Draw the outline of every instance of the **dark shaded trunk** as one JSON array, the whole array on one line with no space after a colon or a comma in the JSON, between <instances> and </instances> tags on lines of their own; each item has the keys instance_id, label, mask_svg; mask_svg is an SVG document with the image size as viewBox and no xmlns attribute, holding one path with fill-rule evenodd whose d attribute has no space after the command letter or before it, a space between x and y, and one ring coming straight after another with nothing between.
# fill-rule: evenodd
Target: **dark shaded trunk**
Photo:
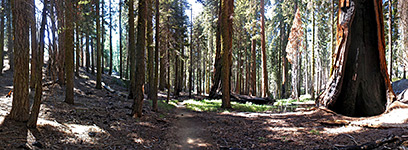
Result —
<instances>
[{"instance_id":1,"label":"dark shaded trunk","mask_svg":"<svg viewBox=\"0 0 408 150\"><path fill-rule=\"evenodd\" d=\"M86 44L85 53L85 57L86 63L85 68L86 72L89 72L90 62L91 61L90 58L89 45L90 47L89 42L89 35L88 31L86 31L85 40L86 40L85 43L86 43L85 46Z\"/></svg>"},{"instance_id":2,"label":"dark shaded trunk","mask_svg":"<svg viewBox=\"0 0 408 150\"><path fill-rule=\"evenodd\" d=\"M148 58L147 65L147 82L148 86L147 93L148 99L152 99L153 95L154 85L153 79L154 81L154 62L153 45L153 25L152 21L153 15L153 10L152 8L153 4L152 0L148 0L147 5L148 16L147 17L147 48Z\"/></svg>"},{"instance_id":3,"label":"dark shaded trunk","mask_svg":"<svg viewBox=\"0 0 408 150\"><path fill-rule=\"evenodd\" d=\"M74 104L74 22L73 17L75 13L74 12L74 8L73 3L66 3L65 5L66 9L65 14L66 21L65 36L65 65L66 85L66 93L65 102L69 104Z\"/></svg>"},{"instance_id":4,"label":"dark shaded trunk","mask_svg":"<svg viewBox=\"0 0 408 150\"><path fill-rule=\"evenodd\" d=\"M109 18L110 22L109 27L110 27L109 30L109 43L110 48L109 53L110 51L109 60L109 75L113 74L112 73L113 67L112 69L113 65L113 50L112 35L113 26L112 21L113 17L112 19L112 5L111 7L112 2L113 1L109 0Z\"/></svg>"},{"instance_id":5,"label":"dark shaded trunk","mask_svg":"<svg viewBox=\"0 0 408 150\"><path fill-rule=\"evenodd\" d=\"M256 40L254 39L253 38L251 44L252 42L251 55L251 69L252 67L251 74L250 95L255 96L256 96L256 66L257 68L256 63Z\"/></svg>"},{"instance_id":6,"label":"dark shaded trunk","mask_svg":"<svg viewBox=\"0 0 408 150\"><path fill-rule=\"evenodd\" d=\"M378 115L384 112L394 99L395 95L392 90L389 77L387 71L385 56L385 51L384 28L382 10L382 4L381 0L369 1L350 1L340 0L339 18L343 19L339 20L337 37L341 37L337 40L336 59L333 69L333 74L330 79L324 92L318 99L318 104L333 110L338 113L350 116L369 116Z\"/></svg>"},{"instance_id":7,"label":"dark shaded trunk","mask_svg":"<svg viewBox=\"0 0 408 150\"><path fill-rule=\"evenodd\" d=\"M135 76L136 80L135 87L133 92L134 96L134 101L132 109L132 113L133 117L138 118L142 117L142 111L144 95L145 70L145 57L146 41L146 37L147 13L148 10L147 5L148 7L147 2L149 0L139 0L139 11L138 15L137 34L136 57L136 72Z\"/></svg>"},{"instance_id":8,"label":"dark shaded trunk","mask_svg":"<svg viewBox=\"0 0 408 150\"><path fill-rule=\"evenodd\" d=\"M265 42L266 44L265 37L265 13L264 4L264 0L261 0L261 37L262 61L262 81L261 96L264 97L269 97L270 93L269 92L268 79L267 64L266 51Z\"/></svg>"},{"instance_id":9,"label":"dark shaded trunk","mask_svg":"<svg viewBox=\"0 0 408 150\"><path fill-rule=\"evenodd\" d=\"M7 54L9 57L9 63L10 69L8 70L13 71L14 69L14 41L12 37L13 33L12 28L12 22L14 22L10 20L12 20L11 11L12 11L11 7L11 0L6 0L7 2L6 17L8 21L7 22L7 33L8 31L7 37L8 41L7 45L8 49Z\"/></svg>"},{"instance_id":10,"label":"dark shaded trunk","mask_svg":"<svg viewBox=\"0 0 408 150\"><path fill-rule=\"evenodd\" d=\"M4 18L5 14L5 11L3 10L1 11L0 12L0 75L2 75L2 72L4 64L4 30L5 16ZM1 3L2 8L6 8L5 1L7 0L2 0Z\"/></svg>"},{"instance_id":11,"label":"dark shaded trunk","mask_svg":"<svg viewBox=\"0 0 408 150\"><path fill-rule=\"evenodd\" d=\"M76 27L75 32L76 39L75 58L75 76L79 77L79 73L80 61L80 52L81 54L80 46L81 42L79 34L80 34L80 29L79 22L76 22L76 26L74 27Z\"/></svg>"},{"instance_id":12,"label":"dark shaded trunk","mask_svg":"<svg viewBox=\"0 0 408 150\"><path fill-rule=\"evenodd\" d=\"M158 111L158 88L159 66L159 50L160 32L160 7L159 9L160 4L159 0L156 0L155 3L155 10L156 8L155 17L155 23L156 27L155 36L155 56L154 77L154 82L152 90L153 94L152 101L152 107L154 111Z\"/></svg>"},{"instance_id":13,"label":"dark shaded trunk","mask_svg":"<svg viewBox=\"0 0 408 150\"><path fill-rule=\"evenodd\" d=\"M58 35L58 53L57 58L58 68L57 73L58 71L58 80L60 85L64 85L65 83L65 70L64 66L65 62L65 48L64 44L65 40L65 30L61 30ZM64 10L63 1L57 1L56 7L58 24L58 29L65 29L65 23Z\"/></svg>"},{"instance_id":14,"label":"dark shaded trunk","mask_svg":"<svg viewBox=\"0 0 408 150\"><path fill-rule=\"evenodd\" d=\"M133 93L135 89L135 78L136 66L135 53L136 47L135 38L134 11L134 2L133 0L129 0L128 3L128 12L129 18L128 16L129 28L129 39L128 45L129 45L128 49L129 55L130 73L130 81L129 94L128 98L131 99L133 99Z\"/></svg>"},{"instance_id":15,"label":"dark shaded trunk","mask_svg":"<svg viewBox=\"0 0 408 150\"><path fill-rule=\"evenodd\" d=\"M96 34L97 34L96 38L97 42L96 43L97 51L96 62L97 72L96 85L96 89L102 89L101 83L102 67L103 66L102 63L102 50L101 45L102 47L101 40L101 34L102 30L101 32L100 16L99 10L100 8L99 3L100 5L99 1L96 1L96 11L97 15L96 16ZM103 27L103 24L102 25Z\"/></svg>"},{"instance_id":16,"label":"dark shaded trunk","mask_svg":"<svg viewBox=\"0 0 408 150\"><path fill-rule=\"evenodd\" d=\"M16 43L14 51L15 56L14 59L15 64L15 68L13 76L13 96L12 107L10 113L10 118L17 121L27 121L29 117L29 49L29 27L30 19L26 16L31 13L29 4L24 0L13 0L11 5L12 9L13 17L13 31L14 43Z\"/></svg>"}]
</instances>

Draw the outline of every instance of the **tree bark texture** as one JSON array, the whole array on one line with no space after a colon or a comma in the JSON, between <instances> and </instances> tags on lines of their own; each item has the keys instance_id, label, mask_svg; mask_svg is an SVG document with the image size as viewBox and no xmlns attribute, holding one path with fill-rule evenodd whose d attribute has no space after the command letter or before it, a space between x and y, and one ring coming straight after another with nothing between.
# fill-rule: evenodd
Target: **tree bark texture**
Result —
<instances>
[{"instance_id":1,"label":"tree bark texture","mask_svg":"<svg viewBox=\"0 0 408 150\"><path fill-rule=\"evenodd\" d=\"M65 39L65 64L66 84L66 93L65 102L69 104L74 104L74 22L74 6L74 1L70 0L70 2L65 3L66 10L65 13L66 20Z\"/></svg>"},{"instance_id":2,"label":"tree bark texture","mask_svg":"<svg viewBox=\"0 0 408 150\"><path fill-rule=\"evenodd\" d=\"M252 39L251 52L251 76L250 93L252 96L256 96L256 40L254 39Z\"/></svg>"},{"instance_id":3,"label":"tree bark texture","mask_svg":"<svg viewBox=\"0 0 408 150\"><path fill-rule=\"evenodd\" d=\"M136 45L135 41L134 14L134 2L133 0L129 0L128 2L129 8L129 16L128 20L129 24L129 48L128 48L130 60L130 85L129 96L128 98L132 99L133 97L133 93L135 86L135 81L136 63L135 57Z\"/></svg>"},{"instance_id":4,"label":"tree bark texture","mask_svg":"<svg viewBox=\"0 0 408 150\"><path fill-rule=\"evenodd\" d=\"M110 48L109 53L110 51L109 62L109 75L113 74L112 73L113 67L112 69L113 65L113 50L112 35L113 26L112 21L113 21L112 14L112 2L113 1L109 0L109 17L110 23L109 27L110 25L109 32L109 43Z\"/></svg>"},{"instance_id":5,"label":"tree bark texture","mask_svg":"<svg viewBox=\"0 0 408 150\"><path fill-rule=\"evenodd\" d=\"M222 32L221 33L221 63L222 69L221 67L222 74L221 72L222 94L222 108L231 108L230 97L230 70L232 55L232 46L233 28L232 24L233 20L232 14L233 15L234 0L221 0L221 24L220 22L221 27L220 28Z\"/></svg>"},{"instance_id":6,"label":"tree bark texture","mask_svg":"<svg viewBox=\"0 0 408 150\"><path fill-rule=\"evenodd\" d=\"M214 67L212 82L212 85L210 90L209 97L214 97L219 91L221 87L220 83L221 73L221 53L221 42L220 38L221 30L221 22L222 0L220 0L218 12L219 18L217 23L216 42L216 51Z\"/></svg>"},{"instance_id":7,"label":"tree bark texture","mask_svg":"<svg viewBox=\"0 0 408 150\"><path fill-rule=\"evenodd\" d=\"M96 1L96 14L97 12L96 19L96 30L97 38L96 36L97 43L96 41L97 53L96 60L97 74L96 85L96 89L102 89L101 82L102 68L102 60L101 35L101 29L100 18L100 14L99 9L100 11L99 1Z\"/></svg>"},{"instance_id":8,"label":"tree bark texture","mask_svg":"<svg viewBox=\"0 0 408 150\"><path fill-rule=\"evenodd\" d=\"M371 116L380 114L384 112L394 99L395 95L392 89L387 71L385 56L384 26L382 10L382 0L367 1L339 0L339 18L337 36L336 60L332 75L323 94L318 97L318 104L333 110L338 113L350 116Z\"/></svg>"},{"instance_id":9,"label":"tree bark texture","mask_svg":"<svg viewBox=\"0 0 408 150\"><path fill-rule=\"evenodd\" d=\"M137 37L136 59L136 72L135 76L136 80L134 92L134 102L132 111L133 117L138 118L142 117L142 110L144 95L145 70L145 57L146 41L146 37L147 13L147 0L139 0L139 10L138 19L137 30L138 28Z\"/></svg>"},{"instance_id":10,"label":"tree bark texture","mask_svg":"<svg viewBox=\"0 0 408 150\"><path fill-rule=\"evenodd\" d=\"M148 13L147 18L147 51L148 55L147 70L148 74L147 78L148 84L148 92L147 90L148 99L152 99L153 98L154 82L154 63L153 44L153 25L152 21L153 15L153 4L152 0L148 0L147 5L147 9Z\"/></svg>"},{"instance_id":11,"label":"tree bark texture","mask_svg":"<svg viewBox=\"0 0 408 150\"><path fill-rule=\"evenodd\" d=\"M13 18L12 18L14 43L15 43L14 55L15 68L13 78L13 95L12 108L10 112L10 118L17 121L27 121L29 117L29 52L30 48L29 41L29 24L31 20L26 15L31 13L30 5L25 0L13 0L11 6L12 4L12 12Z\"/></svg>"},{"instance_id":12,"label":"tree bark texture","mask_svg":"<svg viewBox=\"0 0 408 150\"><path fill-rule=\"evenodd\" d=\"M262 81L261 96L264 97L269 97L270 93L269 92L268 79L267 64L266 51L265 42L266 44L265 37L265 13L264 4L264 0L261 0L261 37L262 61Z\"/></svg>"},{"instance_id":13,"label":"tree bark texture","mask_svg":"<svg viewBox=\"0 0 408 150\"><path fill-rule=\"evenodd\" d=\"M5 10L1 10L3 11L0 11L0 75L2 75L2 72L4 64L4 30L5 16L4 18L5 14ZM2 0L1 3L2 8L6 8L6 4L5 1L7 0Z\"/></svg>"},{"instance_id":14,"label":"tree bark texture","mask_svg":"<svg viewBox=\"0 0 408 150\"><path fill-rule=\"evenodd\" d=\"M57 61L56 61L58 64L58 80L60 85L64 85L65 83L65 66L64 68L65 60L65 48L64 44L65 40L65 30L61 30L61 32L58 32L58 52ZM58 29L65 29L65 23L64 8L63 1L57 1L56 7L58 22Z\"/></svg>"},{"instance_id":15,"label":"tree bark texture","mask_svg":"<svg viewBox=\"0 0 408 150\"><path fill-rule=\"evenodd\" d=\"M37 29L36 24L35 9L35 4L34 0L29 0L28 2L30 5L30 10L33 11L29 14L31 15L30 18L31 19L30 23L31 41L31 61L30 82L30 88L34 88L35 86L36 71L37 71L36 67L37 67L36 63L36 59L38 54L37 50L37 39L36 35Z\"/></svg>"}]
</instances>

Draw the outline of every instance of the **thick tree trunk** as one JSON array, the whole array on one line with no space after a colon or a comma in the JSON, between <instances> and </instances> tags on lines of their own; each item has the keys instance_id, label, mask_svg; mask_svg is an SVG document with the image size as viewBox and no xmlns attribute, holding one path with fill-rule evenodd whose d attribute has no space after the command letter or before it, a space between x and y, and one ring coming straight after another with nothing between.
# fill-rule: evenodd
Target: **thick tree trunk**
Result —
<instances>
[{"instance_id":1,"label":"thick tree trunk","mask_svg":"<svg viewBox=\"0 0 408 150\"><path fill-rule=\"evenodd\" d=\"M385 51L384 28L382 10L382 0L366 1L340 0L339 19L337 37L341 37L337 40L336 59L332 75L325 91L318 99L318 104L333 110L338 113L350 116L371 116L380 114L384 112L394 99L395 95L392 90L389 77L387 71L385 56Z\"/></svg>"},{"instance_id":2,"label":"thick tree trunk","mask_svg":"<svg viewBox=\"0 0 408 150\"><path fill-rule=\"evenodd\" d=\"M101 32L100 16L99 10L100 8L99 3L100 5L99 1L96 1L96 14L97 12L96 19L96 34L97 34L96 38L97 42L96 41L97 53L96 60L97 74L96 85L96 89L102 89L101 82L102 68L102 60L101 35L102 30Z\"/></svg>"},{"instance_id":3,"label":"thick tree trunk","mask_svg":"<svg viewBox=\"0 0 408 150\"><path fill-rule=\"evenodd\" d=\"M137 68L136 66L136 71L135 78L137 79L135 85L134 92L134 103L132 109L132 113L133 117L138 118L142 117L142 111L144 95L145 70L145 57L146 41L146 37L147 13L147 1L149 0L139 0L139 8L138 21L137 28L138 30L137 35L136 62Z\"/></svg>"},{"instance_id":4,"label":"thick tree trunk","mask_svg":"<svg viewBox=\"0 0 408 150\"><path fill-rule=\"evenodd\" d=\"M264 0L261 0L261 37L262 59L262 82L261 95L262 97L266 97L270 95L269 91L268 80L267 63L265 41L265 27L264 4Z\"/></svg>"},{"instance_id":5,"label":"thick tree trunk","mask_svg":"<svg viewBox=\"0 0 408 150\"><path fill-rule=\"evenodd\" d=\"M10 118L17 121L27 121L29 117L29 49L29 27L30 19L26 15L31 13L29 4L24 0L12 0L13 26L14 30L13 31L14 43L16 43L14 51L15 56L14 59L15 65L15 69L13 77L13 95L12 108L10 112Z\"/></svg>"},{"instance_id":6,"label":"thick tree trunk","mask_svg":"<svg viewBox=\"0 0 408 150\"><path fill-rule=\"evenodd\" d=\"M66 93L65 102L69 104L74 104L74 53L74 26L73 21L74 23L73 17L75 13L73 12L74 10L73 2L67 2L65 5L66 9L65 14L66 19L65 40L65 64L66 84Z\"/></svg>"},{"instance_id":7,"label":"thick tree trunk","mask_svg":"<svg viewBox=\"0 0 408 150\"><path fill-rule=\"evenodd\" d=\"M222 65L221 71L222 93L222 108L231 108L230 97L230 70L232 55L232 46L233 28L232 24L233 20L232 14L233 15L234 0L221 0L221 15L220 20L221 20L220 24L221 34L221 67Z\"/></svg>"}]
</instances>

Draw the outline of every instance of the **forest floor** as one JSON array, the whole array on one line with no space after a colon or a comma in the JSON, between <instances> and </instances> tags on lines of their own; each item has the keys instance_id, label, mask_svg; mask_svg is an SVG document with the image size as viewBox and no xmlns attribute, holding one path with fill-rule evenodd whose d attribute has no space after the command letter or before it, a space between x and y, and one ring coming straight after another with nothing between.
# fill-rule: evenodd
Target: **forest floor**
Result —
<instances>
[{"instance_id":1,"label":"forest floor","mask_svg":"<svg viewBox=\"0 0 408 150\"><path fill-rule=\"evenodd\" d=\"M407 140L408 130L406 126L408 122L408 109L397 109L396 115L390 116L383 115L382 117L388 118L394 126L385 128L379 128L374 126L364 127L357 123L369 120L378 124L384 124L379 117L363 118L353 118L337 115L322 109L317 109L306 111L279 113L271 113L241 112L234 110L224 110L212 112L198 112L186 108L184 102L180 100L174 105L169 105L162 102L166 97L164 93L160 93L159 112L151 111L150 101L144 101L143 117L139 119L132 118L130 114L133 101L125 97L127 90L124 83L120 80L105 74L102 79L109 87L118 92L112 93L104 89L95 89L95 76L87 73L82 70L79 77L75 78L75 105L70 105L63 102L65 95L64 88L55 83L44 87L43 99L37 129L28 129L24 123L13 122L8 117L13 99L5 96L12 88L12 72L6 71L0 79L0 149L228 149L232 148L241 149L334 149L352 145L359 145L393 136L399 137L383 144L377 144L377 149L384 149L407 148L408 144ZM354 124L343 124L342 121L354 122ZM187 99L185 96L179 99Z\"/></svg>"}]
</instances>

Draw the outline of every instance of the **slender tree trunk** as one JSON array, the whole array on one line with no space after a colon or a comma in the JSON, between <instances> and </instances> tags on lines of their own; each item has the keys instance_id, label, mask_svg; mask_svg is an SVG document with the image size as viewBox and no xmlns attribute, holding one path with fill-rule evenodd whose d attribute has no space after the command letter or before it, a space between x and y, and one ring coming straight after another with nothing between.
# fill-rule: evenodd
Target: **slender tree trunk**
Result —
<instances>
[{"instance_id":1,"label":"slender tree trunk","mask_svg":"<svg viewBox=\"0 0 408 150\"><path fill-rule=\"evenodd\" d=\"M312 45L311 43L312 47L312 53L311 60L312 58L311 64L312 62L311 67L312 71L311 80L311 98L314 99L315 99L315 90L314 86L315 82L315 12L314 3L313 1L312 8Z\"/></svg>"},{"instance_id":2,"label":"slender tree trunk","mask_svg":"<svg viewBox=\"0 0 408 150\"><path fill-rule=\"evenodd\" d=\"M13 31L14 43L16 43L14 51L15 57L14 56L15 68L13 78L13 96L12 107L10 113L10 118L17 121L27 121L29 117L29 49L29 26L30 20L27 14L31 15L31 10L29 4L24 0L13 0L11 6L12 4L13 22Z\"/></svg>"},{"instance_id":3,"label":"slender tree trunk","mask_svg":"<svg viewBox=\"0 0 408 150\"><path fill-rule=\"evenodd\" d=\"M65 40L65 30L61 30L58 35L58 49L59 47L58 55L58 61L57 59L58 65L58 80L60 85L64 85L65 83L65 70L64 66L65 62L65 48L64 44ZM63 1L58 1L56 5L56 8L58 20L58 29L65 29L65 23L64 10Z\"/></svg>"},{"instance_id":4,"label":"slender tree trunk","mask_svg":"<svg viewBox=\"0 0 408 150\"><path fill-rule=\"evenodd\" d=\"M90 46L89 43L90 38L89 40L89 35L88 31L84 32L86 33L85 38L86 42L85 40L86 45L85 43L86 46L85 51L86 59L86 63L85 67L86 65L85 69L86 67L86 72L89 72L90 62L90 56L89 47Z\"/></svg>"},{"instance_id":5,"label":"slender tree trunk","mask_svg":"<svg viewBox=\"0 0 408 150\"><path fill-rule=\"evenodd\" d=\"M137 79L135 84L134 97L134 102L132 110L132 115L136 118L140 118L142 115L142 109L144 96L144 92L143 88L145 80L145 57L146 41L146 37L147 13L148 10L147 5L148 7L147 1L149 0L139 0L139 8L138 21L137 28L138 30L137 35L136 62L137 63L136 72L135 78Z\"/></svg>"},{"instance_id":6,"label":"slender tree trunk","mask_svg":"<svg viewBox=\"0 0 408 150\"><path fill-rule=\"evenodd\" d=\"M211 87L209 95L210 97L214 97L218 92L219 91L221 86L220 82L221 74L221 52L221 14L222 0L220 0L218 11L219 18L217 23L216 42L216 51L213 75L212 87Z\"/></svg>"},{"instance_id":7,"label":"slender tree trunk","mask_svg":"<svg viewBox=\"0 0 408 150\"><path fill-rule=\"evenodd\" d=\"M74 27L76 27L75 31L76 37L76 42L75 57L76 55L75 60L76 60L75 67L75 76L79 77L79 73L80 61L80 54L81 52L80 47L81 49L80 45L81 43L79 33L80 35L80 29L79 31L80 25L79 27L79 22L76 22L76 26Z\"/></svg>"},{"instance_id":8,"label":"slender tree trunk","mask_svg":"<svg viewBox=\"0 0 408 150\"><path fill-rule=\"evenodd\" d=\"M7 0L7 4L6 15L7 21L8 19L7 28L8 33L7 36L8 43L7 45L8 49L9 63L10 69L8 70L13 71L14 69L14 41L12 37L13 33L12 30L12 22L14 21L11 21L12 19L11 13L12 9L12 4L11 0Z\"/></svg>"},{"instance_id":9,"label":"slender tree trunk","mask_svg":"<svg viewBox=\"0 0 408 150\"><path fill-rule=\"evenodd\" d=\"M95 57L94 44L93 39L91 36L90 41L91 50L90 52L91 60L90 58L91 66L91 72L94 76L95 72Z\"/></svg>"},{"instance_id":10,"label":"slender tree trunk","mask_svg":"<svg viewBox=\"0 0 408 150\"><path fill-rule=\"evenodd\" d=\"M109 0L109 13L110 23L109 38L110 42L109 40L110 46L110 54L109 69L109 75L112 75L113 63L113 50L112 35L113 26L112 21L113 17L112 19L112 5L111 7L112 2L113 1Z\"/></svg>"},{"instance_id":11,"label":"slender tree trunk","mask_svg":"<svg viewBox=\"0 0 408 150\"><path fill-rule=\"evenodd\" d=\"M128 10L129 14L128 20L129 26L129 48L128 48L130 59L130 87L128 99L133 99L134 95L135 87L136 80L135 82L136 64L136 60L135 55L136 49L135 36L134 13L134 2L133 0L129 0L129 6Z\"/></svg>"},{"instance_id":12,"label":"slender tree trunk","mask_svg":"<svg viewBox=\"0 0 408 150\"><path fill-rule=\"evenodd\" d=\"M265 42L265 27L264 4L264 0L261 0L261 37L262 59L262 85L261 92L263 97L265 97L270 96L268 82L268 81L267 62Z\"/></svg>"},{"instance_id":13,"label":"slender tree trunk","mask_svg":"<svg viewBox=\"0 0 408 150\"><path fill-rule=\"evenodd\" d=\"M96 3L96 14L97 12L96 19L96 30L97 38L96 36L97 44L96 42L97 48L96 64L97 70L96 88L97 89L102 89L101 82L101 78L103 70L102 65L102 50L101 45L102 47L101 40L101 32L104 32L99 30L101 30L100 18L100 14L99 10L100 10L99 4L100 4L98 0ZM103 2L102 3L103 5ZM102 9L103 11L103 8ZM103 14L102 15L103 17ZM103 24L102 25L103 27Z\"/></svg>"},{"instance_id":14,"label":"slender tree trunk","mask_svg":"<svg viewBox=\"0 0 408 150\"><path fill-rule=\"evenodd\" d=\"M119 19L119 56L120 54L119 59L119 74L121 80L123 77L123 64L122 66L123 61L122 59L123 55L122 34L122 0L119 0L119 17L118 15Z\"/></svg>"},{"instance_id":15,"label":"slender tree trunk","mask_svg":"<svg viewBox=\"0 0 408 150\"><path fill-rule=\"evenodd\" d=\"M30 84L30 88L34 88L35 84L36 69L37 65L36 64L36 60L35 60L38 54L37 51L37 39L36 34L37 30L36 25L35 8L35 4L34 0L30 0L28 1L30 4L30 10L33 11L29 14L31 14L30 19L31 19L30 22L31 40L31 56L32 54L31 61L31 69Z\"/></svg>"},{"instance_id":16,"label":"slender tree trunk","mask_svg":"<svg viewBox=\"0 0 408 150\"><path fill-rule=\"evenodd\" d=\"M189 75L189 97L192 97L193 85L192 87L193 81L192 77L193 71L192 65L193 59L193 40L192 36L193 32L193 21L192 17L191 18L191 22L190 31L191 29L190 36L190 65L189 72L190 70ZM191 10L191 16L192 16L192 8Z\"/></svg>"},{"instance_id":17,"label":"slender tree trunk","mask_svg":"<svg viewBox=\"0 0 408 150\"><path fill-rule=\"evenodd\" d=\"M0 76L2 75L4 63L4 30L5 16L4 18L5 14L5 10L1 10L3 11L0 11ZM2 0L1 3L2 8L6 8L6 6L5 1L7 0Z\"/></svg>"},{"instance_id":18,"label":"slender tree trunk","mask_svg":"<svg viewBox=\"0 0 408 150\"><path fill-rule=\"evenodd\" d=\"M220 28L222 32L221 33L221 53L219 54L222 54L221 58L222 74L221 72L222 92L222 108L231 108L230 99L230 70L232 54L232 46L233 28L232 24L233 20L232 14L233 15L234 0L221 0L221 17Z\"/></svg>"},{"instance_id":19,"label":"slender tree trunk","mask_svg":"<svg viewBox=\"0 0 408 150\"><path fill-rule=\"evenodd\" d=\"M251 57L251 69L252 67L251 76L251 86L250 93L252 96L256 96L256 40L254 39L252 39Z\"/></svg>"},{"instance_id":20,"label":"slender tree trunk","mask_svg":"<svg viewBox=\"0 0 408 150\"><path fill-rule=\"evenodd\" d=\"M392 82L393 61L393 48L392 31L392 25L393 17L392 12L393 14L392 0L388 0L389 10L389 14L388 18L389 16L388 25L388 39L389 37L388 41L389 55L389 77Z\"/></svg>"},{"instance_id":21,"label":"slender tree trunk","mask_svg":"<svg viewBox=\"0 0 408 150\"><path fill-rule=\"evenodd\" d=\"M100 39L101 37L101 54L100 52L101 56L101 74L104 74L105 64L106 63L105 60L105 53L104 55L105 48L105 20L104 16L105 18L105 13L104 8L105 0L101 0L101 25L100 23L101 27L101 31L100 35L101 33Z\"/></svg>"},{"instance_id":22,"label":"slender tree trunk","mask_svg":"<svg viewBox=\"0 0 408 150\"><path fill-rule=\"evenodd\" d=\"M153 98L154 84L154 61L153 42L153 22L152 24L153 18L153 2L152 0L148 0L147 3L147 7L148 15L146 16L147 18L147 51L148 55L147 70L148 74L147 78L148 86L148 92L147 90L148 99L152 99Z\"/></svg>"},{"instance_id":23,"label":"slender tree trunk","mask_svg":"<svg viewBox=\"0 0 408 150\"><path fill-rule=\"evenodd\" d=\"M155 3L156 14L155 15L155 24L156 28L155 35L155 57L154 76L153 93L152 102L152 107L154 111L158 111L158 88L159 66L159 50L160 32L160 4L159 0L156 0Z\"/></svg>"},{"instance_id":24,"label":"slender tree trunk","mask_svg":"<svg viewBox=\"0 0 408 150\"><path fill-rule=\"evenodd\" d=\"M35 128L37 123L38 116L39 114L41 101L42 93L42 75L43 77L42 70L45 45L45 40L44 42L45 34L45 28L47 15L46 10L47 12L47 1L44 1L44 5L42 15L42 19L40 31L40 45L38 49L38 55L36 59L37 69L37 73L35 81L36 82L35 87L35 94L34 101L29 118L27 125L28 127Z\"/></svg>"}]
</instances>

